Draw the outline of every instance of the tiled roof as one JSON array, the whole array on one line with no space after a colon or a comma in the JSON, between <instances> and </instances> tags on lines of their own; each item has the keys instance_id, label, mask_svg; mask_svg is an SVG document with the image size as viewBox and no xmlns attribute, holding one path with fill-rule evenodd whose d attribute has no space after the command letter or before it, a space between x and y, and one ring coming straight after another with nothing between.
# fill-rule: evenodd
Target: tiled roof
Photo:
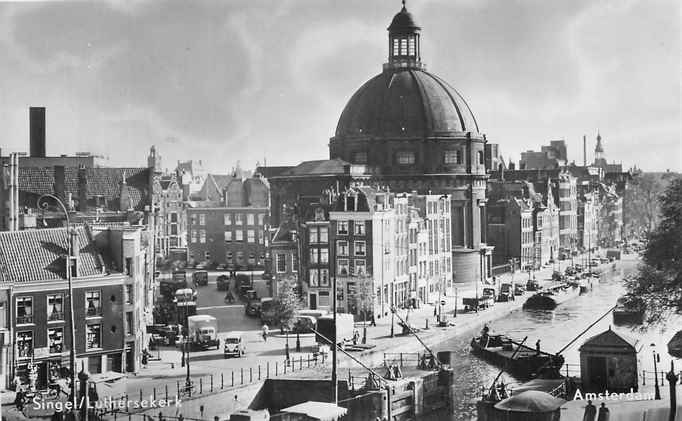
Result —
<instances>
[{"instance_id":1,"label":"tiled roof","mask_svg":"<svg viewBox=\"0 0 682 421\"><path fill-rule=\"evenodd\" d=\"M349 163L338 158L330 160L323 160L305 161L295 167L281 173L280 176L303 175L317 175L340 174L347 174L346 168L351 165Z\"/></svg>"},{"instance_id":2,"label":"tiled roof","mask_svg":"<svg viewBox=\"0 0 682 421\"><path fill-rule=\"evenodd\" d=\"M64 279L66 275L64 258L68 252L68 234L66 228L51 228L44 229L4 232L0 232L0 283L22 283L60 279ZM79 276L89 276L103 273L102 259L86 227L82 226L76 226L80 255L78 266Z\"/></svg>"},{"instance_id":3,"label":"tiled roof","mask_svg":"<svg viewBox=\"0 0 682 421\"><path fill-rule=\"evenodd\" d=\"M105 168L86 168L85 173L87 181L87 196L89 200L102 195L109 203L120 197L122 181L124 177L134 210L142 208L149 188L149 168ZM54 193L54 167L42 168L20 167L19 172L19 190L37 195L49 193ZM64 171L65 193L71 193L74 199L78 199L78 167L65 167Z\"/></svg>"}]
</instances>

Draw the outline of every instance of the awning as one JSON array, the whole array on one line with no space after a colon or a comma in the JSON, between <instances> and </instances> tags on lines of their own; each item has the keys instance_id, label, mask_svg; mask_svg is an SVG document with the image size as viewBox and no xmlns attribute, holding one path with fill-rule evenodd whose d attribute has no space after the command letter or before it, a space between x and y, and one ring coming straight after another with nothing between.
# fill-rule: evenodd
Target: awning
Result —
<instances>
[{"instance_id":1,"label":"awning","mask_svg":"<svg viewBox=\"0 0 682 421\"><path fill-rule=\"evenodd\" d=\"M332 403L312 401L308 401L288 408L282 409L282 412L289 413L302 414L314 419L322 421L334 421L347 414L347 409L336 405Z\"/></svg>"}]
</instances>

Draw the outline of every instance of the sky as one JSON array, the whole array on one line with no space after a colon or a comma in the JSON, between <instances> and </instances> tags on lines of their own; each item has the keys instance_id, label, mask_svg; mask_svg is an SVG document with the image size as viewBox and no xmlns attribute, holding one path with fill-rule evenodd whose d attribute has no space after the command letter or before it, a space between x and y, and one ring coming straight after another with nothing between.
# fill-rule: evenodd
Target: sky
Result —
<instances>
[{"instance_id":1,"label":"sky","mask_svg":"<svg viewBox=\"0 0 682 421\"><path fill-rule=\"evenodd\" d=\"M211 172L228 174L239 160L241 168L252 168L257 164L294 165L304 160L328 159L328 143L347 100L366 81L380 72L387 57L387 26L401 7L399 0L251 0L211 1L105 0L100 1L0 3L0 145L4 156L9 151L28 151L28 106L47 106L47 154L54 155L84 151L108 157L111 166L144 166L149 148L155 144L165 167L174 168L177 160L197 159ZM570 159L582 164L582 135L588 137L588 161L592 160L596 134L600 130L607 160L651 170L682 170L680 54L680 5L678 0L408 0L407 6L422 29L422 59L428 70L445 79L462 94L490 142L499 144L503 158L518 161L523 150L537 150L551 140L566 139Z\"/></svg>"}]
</instances>

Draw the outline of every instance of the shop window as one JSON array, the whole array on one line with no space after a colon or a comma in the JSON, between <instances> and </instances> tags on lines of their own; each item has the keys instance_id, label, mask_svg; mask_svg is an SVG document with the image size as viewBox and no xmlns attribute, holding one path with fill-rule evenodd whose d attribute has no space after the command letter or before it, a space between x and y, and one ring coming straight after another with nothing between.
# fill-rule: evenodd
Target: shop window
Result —
<instances>
[{"instance_id":1,"label":"shop window","mask_svg":"<svg viewBox=\"0 0 682 421\"><path fill-rule=\"evenodd\" d=\"M16 335L16 343L18 355L19 358L30 358L33 354L33 331L19 331Z\"/></svg>"},{"instance_id":2,"label":"shop window","mask_svg":"<svg viewBox=\"0 0 682 421\"><path fill-rule=\"evenodd\" d=\"M101 324L93 324L91 325L87 325L86 330L86 349L97 349L101 348Z\"/></svg>"},{"instance_id":3,"label":"shop window","mask_svg":"<svg viewBox=\"0 0 682 421\"><path fill-rule=\"evenodd\" d=\"M54 354L61 353L63 350L63 330L62 326L57 328L52 328L48 329L48 341L49 353Z\"/></svg>"}]
</instances>

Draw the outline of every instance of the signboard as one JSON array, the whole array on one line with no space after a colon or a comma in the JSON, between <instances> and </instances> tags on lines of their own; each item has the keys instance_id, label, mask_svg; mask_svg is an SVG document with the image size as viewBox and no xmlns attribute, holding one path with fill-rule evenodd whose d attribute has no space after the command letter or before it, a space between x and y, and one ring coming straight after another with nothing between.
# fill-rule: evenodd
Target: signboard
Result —
<instances>
[{"instance_id":1,"label":"signboard","mask_svg":"<svg viewBox=\"0 0 682 421\"><path fill-rule=\"evenodd\" d=\"M38 348L34 348L34 352L33 354L34 358L41 358L48 357L50 353L49 352L49 347L42 347Z\"/></svg>"}]
</instances>

